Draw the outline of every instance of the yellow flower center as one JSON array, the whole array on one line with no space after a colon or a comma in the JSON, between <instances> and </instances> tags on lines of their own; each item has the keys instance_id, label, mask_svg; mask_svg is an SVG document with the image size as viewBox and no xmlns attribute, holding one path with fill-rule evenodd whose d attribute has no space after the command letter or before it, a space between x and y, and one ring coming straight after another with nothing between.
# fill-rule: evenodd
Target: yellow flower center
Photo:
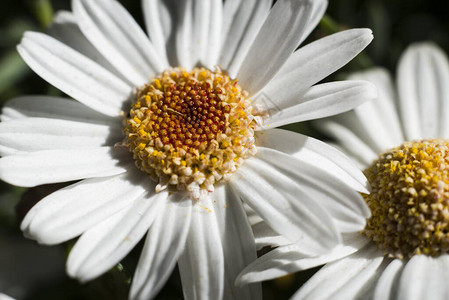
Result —
<instances>
[{"instance_id":1,"label":"yellow flower center","mask_svg":"<svg viewBox=\"0 0 449 300\"><path fill-rule=\"evenodd\" d=\"M247 93L233 80L219 70L214 72L201 68L196 68L189 72L181 68L175 68L166 71L139 90L125 122L125 138L122 144L132 152L138 168L145 172L158 183L156 190L160 191L168 187L178 190L188 190L194 199L199 199L201 195L214 190L214 183L228 179L245 158L255 154L256 150L254 136L255 123Z\"/></svg>"},{"instance_id":2,"label":"yellow flower center","mask_svg":"<svg viewBox=\"0 0 449 300\"><path fill-rule=\"evenodd\" d=\"M425 140L404 143L404 144L380 155L378 159L365 172L372 189L371 195L363 195L372 212L372 217L367 221L367 225L363 233L379 245L389 256L402 259L419 254L434 256L449 252L449 140Z\"/></svg>"}]
</instances>

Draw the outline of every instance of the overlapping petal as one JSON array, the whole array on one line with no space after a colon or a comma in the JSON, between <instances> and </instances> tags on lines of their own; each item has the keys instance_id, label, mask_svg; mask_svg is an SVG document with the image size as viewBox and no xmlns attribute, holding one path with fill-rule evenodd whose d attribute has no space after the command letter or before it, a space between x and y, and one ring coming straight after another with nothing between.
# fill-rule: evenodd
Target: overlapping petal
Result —
<instances>
[{"instance_id":1,"label":"overlapping petal","mask_svg":"<svg viewBox=\"0 0 449 300\"><path fill-rule=\"evenodd\" d=\"M120 79L87 57L45 34L33 32L26 32L21 42L18 47L18 51L27 64L40 76L59 89L87 106L99 112L109 116L119 116L123 105L128 99L131 94L131 87Z\"/></svg>"}]
</instances>

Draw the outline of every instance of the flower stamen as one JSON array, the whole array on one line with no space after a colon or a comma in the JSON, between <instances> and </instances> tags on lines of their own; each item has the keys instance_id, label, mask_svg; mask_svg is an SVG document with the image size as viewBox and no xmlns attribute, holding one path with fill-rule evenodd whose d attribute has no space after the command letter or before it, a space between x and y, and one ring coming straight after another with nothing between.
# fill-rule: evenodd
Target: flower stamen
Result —
<instances>
[{"instance_id":1,"label":"flower stamen","mask_svg":"<svg viewBox=\"0 0 449 300\"><path fill-rule=\"evenodd\" d=\"M201 195L214 190L214 184L221 180L227 180L244 160L256 152L254 133L255 122L247 92L240 87L236 80L232 80L219 70L214 72L201 68L195 68L190 73L180 67L165 72L137 91L136 99L125 122L125 138L122 144L132 152L138 168L145 172L158 183L156 190L160 191L174 186L178 190L188 190L194 199L199 199Z\"/></svg>"}]
</instances>

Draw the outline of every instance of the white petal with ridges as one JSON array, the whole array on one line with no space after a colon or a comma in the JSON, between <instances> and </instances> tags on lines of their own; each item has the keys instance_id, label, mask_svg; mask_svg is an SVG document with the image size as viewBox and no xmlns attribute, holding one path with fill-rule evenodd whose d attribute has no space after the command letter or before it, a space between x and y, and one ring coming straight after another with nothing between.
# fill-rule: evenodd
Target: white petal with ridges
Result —
<instances>
[{"instance_id":1,"label":"white petal with ridges","mask_svg":"<svg viewBox=\"0 0 449 300\"><path fill-rule=\"evenodd\" d=\"M99 0L95 1L75 0L72 3L73 11L76 17L82 32L87 38L110 63L129 80L136 86L141 86L149 81L150 76L158 74L168 67L167 58L156 51L146 35L133 18L116 0Z\"/></svg>"},{"instance_id":2,"label":"white petal with ridges","mask_svg":"<svg viewBox=\"0 0 449 300\"><path fill-rule=\"evenodd\" d=\"M222 299L224 288L224 276L225 270L223 249L218 222L215 216L214 206L210 199L201 199L201 205L194 205L191 222L190 231L187 238L186 247L179 258L178 264L183 288L184 298L188 300L199 299Z\"/></svg>"},{"instance_id":3,"label":"white petal with ridges","mask_svg":"<svg viewBox=\"0 0 449 300\"><path fill-rule=\"evenodd\" d=\"M328 4L328 0L324 0L319 2L317 6L313 6L313 10L310 18L306 28L302 37L299 44L301 44L310 34L317 26L323 17L327 8Z\"/></svg>"},{"instance_id":4,"label":"white petal with ridges","mask_svg":"<svg viewBox=\"0 0 449 300\"><path fill-rule=\"evenodd\" d=\"M120 164L128 153L121 153L109 147L103 147L99 148L75 149L51 150L46 150L28 153L21 153L1 158L0 161L0 178L8 183L19 186L31 187L43 184L69 181L87 178L111 176L126 172L124 166Z\"/></svg>"},{"instance_id":5,"label":"white petal with ridges","mask_svg":"<svg viewBox=\"0 0 449 300\"><path fill-rule=\"evenodd\" d=\"M126 256L141 239L153 222L167 201L168 193L166 192L155 193L154 191L148 191L148 195L145 195L134 201L128 210L121 211L110 217L87 231L80 237L71 251L67 263L67 273L83 282L96 278L117 264L122 258Z\"/></svg>"},{"instance_id":6,"label":"white petal with ridges","mask_svg":"<svg viewBox=\"0 0 449 300\"><path fill-rule=\"evenodd\" d=\"M75 237L121 210L124 210L133 203L135 199L142 196L146 192L145 185L149 181L136 170L136 172L129 172L116 176L111 177L87 179L59 190L51 194L40 201L28 212L21 225L22 230L26 236L36 239L39 243L46 244L56 244L66 241Z\"/></svg>"},{"instance_id":7,"label":"white petal with ridges","mask_svg":"<svg viewBox=\"0 0 449 300\"><path fill-rule=\"evenodd\" d=\"M251 94L255 94L261 90L276 74L295 50L302 38L310 18L314 6L319 6L322 0L280 0L275 3L260 30L249 50L238 72L237 76L243 88Z\"/></svg>"},{"instance_id":8,"label":"white petal with ridges","mask_svg":"<svg viewBox=\"0 0 449 300\"><path fill-rule=\"evenodd\" d=\"M407 262L400 277L397 289L397 300L413 300L426 299L445 300L449 295L449 287L447 283L447 277L448 273L447 269L448 265L448 256L445 254L438 257L431 257L424 255L415 255Z\"/></svg>"},{"instance_id":9,"label":"white petal with ridges","mask_svg":"<svg viewBox=\"0 0 449 300\"><path fill-rule=\"evenodd\" d=\"M8 147L24 152L32 152L41 150L64 149L80 149L105 146L111 146L122 138L121 129L119 126L110 127L106 125L92 124L65 120L42 118L27 118L23 119L17 119L6 121L0 123L0 145Z\"/></svg>"},{"instance_id":10,"label":"white petal with ridges","mask_svg":"<svg viewBox=\"0 0 449 300\"><path fill-rule=\"evenodd\" d=\"M288 239L284 237L275 231L264 222L263 221L256 224L252 225L252 228L254 235L257 250L259 250L266 246L273 246L271 247L283 246L292 243Z\"/></svg>"},{"instance_id":11,"label":"white petal with ridges","mask_svg":"<svg viewBox=\"0 0 449 300\"><path fill-rule=\"evenodd\" d=\"M369 166L378 156L378 154L358 136L354 132L354 131L331 119L327 119L314 123L317 127L328 135L332 137L337 140L339 145L344 149L346 154L356 159L365 167Z\"/></svg>"},{"instance_id":12,"label":"white petal with ridges","mask_svg":"<svg viewBox=\"0 0 449 300\"><path fill-rule=\"evenodd\" d=\"M327 251L340 242L340 237L335 224L332 218L322 206L313 199L304 194L301 187L296 184L291 178L279 172L269 164L255 157L247 160L244 165L239 168L232 178L231 185L244 201L255 211L262 217L267 224L279 233L284 235L293 242L301 243L305 252L316 255Z\"/></svg>"},{"instance_id":13,"label":"white petal with ridges","mask_svg":"<svg viewBox=\"0 0 449 300\"><path fill-rule=\"evenodd\" d=\"M76 18L71 12L65 11L58 11L55 15L52 23L48 29L48 34L97 63L127 83L131 84L126 78L122 76L86 38L81 31L77 23Z\"/></svg>"},{"instance_id":14,"label":"white petal with ridges","mask_svg":"<svg viewBox=\"0 0 449 300\"><path fill-rule=\"evenodd\" d=\"M373 299L380 300L384 299L388 300L392 300L397 299L397 286L399 278L405 264L403 260L394 259L383 272L378 281L375 290L374 294Z\"/></svg>"},{"instance_id":15,"label":"white petal with ridges","mask_svg":"<svg viewBox=\"0 0 449 300\"><path fill-rule=\"evenodd\" d=\"M297 159L307 162L313 161L316 166L341 179L342 181L356 190L364 193L368 193L368 183L366 178L354 162L348 157L338 150L316 139L290 131L279 129L272 129L257 134L256 141L259 146L271 148L293 156Z\"/></svg>"},{"instance_id":16,"label":"white petal with ridges","mask_svg":"<svg viewBox=\"0 0 449 300\"><path fill-rule=\"evenodd\" d=\"M7 121L13 119L21 119L31 117L61 119L96 124L115 125L113 124L121 125L122 118L112 118L99 113L76 101L71 100L59 97L47 96L37 96L21 96L10 100L5 103L2 109L1 116L0 115L1 121Z\"/></svg>"},{"instance_id":17,"label":"white petal with ridges","mask_svg":"<svg viewBox=\"0 0 449 300\"><path fill-rule=\"evenodd\" d=\"M354 113L357 117L360 123L351 128L355 130L360 127L363 127L365 133L358 136L365 139L367 135L372 141L380 144L378 153L397 146L403 142L404 138L396 106L397 96L393 86L393 81L387 70L382 68L371 68L369 70L352 74L348 79L359 80L365 80L374 84L378 91L378 98L361 105L354 110Z\"/></svg>"},{"instance_id":18,"label":"white petal with ridges","mask_svg":"<svg viewBox=\"0 0 449 300\"><path fill-rule=\"evenodd\" d=\"M346 235L342 245L339 245L330 252L321 256L316 256L310 257L302 252L300 247L294 244L286 245L277 248L262 256L247 266L240 274L238 280L238 284L246 284L254 282L269 280L287 275L292 273L309 269L346 257L357 251L370 241L358 233L354 234Z\"/></svg>"},{"instance_id":19,"label":"white petal with ridges","mask_svg":"<svg viewBox=\"0 0 449 300\"><path fill-rule=\"evenodd\" d=\"M222 36L223 36L221 56L218 64L227 71L231 78L235 78L244 60L247 53L269 13L272 4L272 0L229 0L224 3L223 31Z\"/></svg>"},{"instance_id":20,"label":"white petal with ridges","mask_svg":"<svg viewBox=\"0 0 449 300\"><path fill-rule=\"evenodd\" d=\"M184 199L185 203L177 203L184 201L173 195L169 201L160 212L148 231L146 241L139 260L132 282L129 299L150 299L154 298L163 286L173 270L184 246L190 226L192 203Z\"/></svg>"},{"instance_id":21,"label":"white petal with ridges","mask_svg":"<svg viewBox=\"0 0 449 300\"><path fill-rule=\"evenodd\" d=\"M215 208L215 213L220 231L224 254L225 270L225 278L224 299L262 299L262 294L260 283L238 287L234 283L237 276L244 267L257 258L254 237L246 215L241 200L229 186L222 185L216 188L214 193L209 196Z\"/></svg>"},{"instance_id":22,"label":"white petal with ridges","mask_svg":"<svg viewBox=\"0 0 449 300\"><path fill-rule=\"evenodd\" d=\"M316 85L307 90L303 95L297 95L298 99L297 104L289 107L280 108L272 107L273 114L266 118L261 126L262 129L278 127L293 123L322 118L341 113L352 109L369 100L374 99L377 95L376 87L370 83L365 81L348 81L333 82ZM269 103L273 103L272 99L268 99L263 100ZM266 95L259 95L260 98Z\"/></svg>"},{"instance_id":23,"label":"white petal with ridges","mask_svg":"<svg viewBox=\"0 0 449 300\"><path fill-rule=\"evenodd\" d=\"M109 116L119 116L123 105L131 95L131 87L108 71L93 61L51 37L41 33L31 32L26 32L23 37L21 42L18 46L18 51L27 64L41 77L65 93L91 108L99 112Z\"/></svg>"},{"instance_id":24,"label":"white petal with ridges","mask_svg":"<svg viewBox=\"0 0 449 300\"><path fill-rule=\"evenodd\" d=\"M404 122L404 131L409 132L407 126L414 126L409 124L414 116L413 109L417 109L417 116L421 119L418 123L420 126L420 132L416 132L416 136L411 136L411 131L406 138L410 139L415 139L416 137L429 138L437 138L442 137L440 129L447 133L449 131L445 127L447 117L446 113L448 109L449 91L447 84L449 77L449 65L446 55L438 47L431 43L418 43L409 47L403 56L399 65L398 74L398 85L400 98L400 108Z\"/></svg>"},{"instance_id":25,"label":"white petal with ridges","mask_svg":"<svg viewBox=\"0 0 449 300\"><path fill-rule=\"evenodd\" d=\"M419 48L411 46L403 53L399 61L397 72L397 87L399 100L398 105L405 136L406 140L411 140L423 138L422 123L420 116L419 93L418 91L420 87L421 82L419 82L420 76L417 69L418 65L417 57Z\"/></svg>"},{"instance_id":26,"label":"white petal with ridges","mask_svg":"<svg viewBox=\"0 0 449 300\"><path fill-rule=\"evenodd\" d=\"M360 194L351 187L346 184L333 174L316 167L312 160L302 160L296 159L290 155L268 148L259 147L257 157L273 167L273 177L280 173L286 176L295 182L298 189L296 196L299 202L304 202L308 199L313 199L312 201L320 204L332 217L338 232L357 232L363 229L366 224L366 220L370 215L370 211L363 198Z\"/></svg>"},{"instance_id":27,"label":"white petal with ridges","mask_svg":"<svg viewBox=\"0 0 449 300\"><path fill-rule=\"evenodd\" d=\"M369 298L372 291L375 285L375 280L381 273L386 266L382 252L378 250L375 244L370 245L350 256L332 263L327 264L321 269L310 279L304 284L298 292L293 295L291 299L297 300L302 299L329 299L329 298L342 300L349 299L356 299L359 297L364 297Z\"/></svg>"},{"instance_id":28,"label":"white petal with ridges","mask_svg":"<svg viewBox=\"0 0 449 300\"><path fill-rule=\"evenodd\" d=\"M293 105L297 102L297 98L299 94L337 70L346 64L351 60L370 43L373 38L371 30L367 29L354 29L337 33L318 40L297 50L288 60L276 76L265 86L261 92L266 97L273 100L277 107L284 107Z\"/></svg>"}]
</instances>

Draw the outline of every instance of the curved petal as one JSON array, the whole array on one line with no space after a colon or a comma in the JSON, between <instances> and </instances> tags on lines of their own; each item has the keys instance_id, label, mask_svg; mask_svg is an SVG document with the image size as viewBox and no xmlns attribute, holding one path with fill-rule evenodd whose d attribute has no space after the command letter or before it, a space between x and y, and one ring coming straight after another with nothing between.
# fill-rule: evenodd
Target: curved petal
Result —
<instances>
[{"instance_id":1,"label":"curved petal","mask_svg":"<svg viewBox=\"0 0 449 300\"><path fill-rule=\"evenodd\" d=\"M421 75L417 73L420 71L416 69L419 67L418 61L419 51L419 47L417 48L410 45L402 55L399 61L397 73L398 107L402 123L405 136L407 140L412 140L422 138L423 133L421 130L422 126L419 109L420 109L419 100L420 95L418 91L420 87L421 81L420 83ZM435 99L431 99L432 103ZM426 95L425 99L428 100Z\"/></svg>"},{"instance_id":2,"label":"curved petal","mask_svg":"<svg viewBox=\"0 0 449 300\"><path fill-rule=\"evenodd\" d=\"M339 241L340 237L333 219L323 207L313 199L309 197L295 181L277 170L263 160L254 157L247 160L244 165L239 168L233 177L231 184L234 189L247 204L262 217L267 224L279 233L285 235L290 241L300 243L304 251L313 255L326 252L340 242Z\"/></svg>"},{"instance_id":3,"label":"curved petal","mask_svg":"<svg viewBox=\"0 0 449 300\"><path fill-rule=\"evenodd\" d=\"M221 35L223 12L223 5L221 0L203 1L197 1L187 0L178 5L183 7L178 14L180 21L176 32L177 38L178 58L181 66L191 69L196 66L203 65L209 68L213 68L217 63L221 47L220 33Z\"/></svg>"},{"instance_id":4,"label":"curved petal","mask_svg":"<svg viewBox=\"0 0 449 300\"><path fill-rule=\"evenodd\" d=\"M215 216L214 206L210 199L206 198L201 200L201 205L194 205L190 229L187 240L186 247L179 258L178 263L183 288L184 298L188 300L199 299L222 299L224 290L224 276L225 272L223 248L221 241L220 232L218 222Z\"/></svg>"},{"instance_id":5,"label":"curved petal","mask_svg":"<svg viewBox=\"0 0 449 300\"><path fill-rule=\"evenodd\" d=\"M28 213L22 222L21 229L27 237L36 239L39 243L46 244L57 244L66 241L75 237L121 210L124 210L145 193L146 189L144 187L148 180L138 172L127 172L127 173L112 177L87 179L68 186L53 193L38 202Z\"/></svg>"},{"instance_id":6,"label":"curved petal","mask_svg":"<svg viewBox=\"0 0 449 300\"><path fill-rule=\"evenodd\" d=\"M298 292L293 295L291 299L297 300L302 299L327 299L331 297L334 299L355 299L358 297L364 297L369 298L376 281L389 261L383 257L382 252L378 250L375 244L370 245L348 257L326 265L304 284Z\"/></svg>"},{"instance_id":7,"label":"curved petal","mask_svg":"<svg viewBox=\"0 0 449 300\"><path fill-rule=\"evenodd\" d=\"M405 264L404 264L403 260L394 259L383 272L377 283L374 294L373 299L380 300L384 299L388 300L392 300L397 299L397 286L399 279L401 273Z\"/></svg>"},{"instance_id":8,"label":"curved petal","mask_svg":"<svg viewBox=\"0 0 449 300\"><path fill-rule=\"evenodd\" d=\"M400 61L398 69L398 86L400 110L405 132L409 140L420 138L434 138L441 137L440 133L447 133L447 116L449 96L449 91L447 85L449 78L449 65L447 57L438 47L431 43L418 43L409 47L403 55ZM419 118L418 122L415 118Z\"/></svg>"},{"instance_id":9,"label":"curved petal","mask_svg":"<svg viewBox=\"0 0 449 300\"><path fill-rule=\"evenodd\" d=\"M91 108L99 112L109 116L120 116L120 112L124 103L131 94L131 87L98 64L51 37L41 33L31 32L26 32L17 48L20 54L27 64L41 77L65 93Z\"/></svg>"},{"instance_id":10,"label":"curved petal","mask_svg":"<svg viewBox=\"0 0 449 300\"><path fill-rule=\"evenodd\" d=\"M320 39L295 51L287 61L276 76L266 85L261 92L265 97L271 99L276 106L283 107L294 105L297 101L298 96L313 85L337 70L346 64L351 60L369 44L373 38L371 30L367 29L353 29L334 34Z\"/></svg>"},{"instance_id":11,"label":"curved petal","mask_svg":"<svg viewBox=\"0 0 449 300\"><path fill-rule=\"evenodd\" d=\"M176 31L179 25L178 24L178 15L181 11L182 5L179 0L142 0L142 6L146 28L152 42L158 54L163 56L166 55L171 66L175 66L179 65L177 57L176 40Z\"/></svg>"},{"instance_id":12,"label":"curved petal","mask_svg":"<svg viewBox=\"0 0 449 300\"><path fill-rule=\"evenodd\" d=\"M274 149L293 156L297 159L306 162L313 161L315 166L324 170L338 178L356 190L363 193L368 193L368 182L362 171L359 169L351 159L338 150L316 139L290 131L279 129L274 129L262 132L257 134L256 139L258 145Z\"/></svg>"},{"instance_id":13,"label":"curved petal","mask_svg":"<svg viewBox=\"0 0 449 300\"><path fill-rule=\"evenodd\" d=\"M189 230L192 213L191 214L192 204L181 205L182 200L173 195L170 200L159 213L159 215L155 220L148 231L146 241L139 260L133 279L129 299L150 299L154 298L163 286L174 268L180 254L184 247Z\"/></svg>"},{"instance_id":14,"label":"curved petal","mask_svg":"<svg viewBox=\"0 0 449 300\"><path fill-rule=\"evenodd\" d=\"M13 119L21 119L31 117L61 119L96 124L103 124L112 126L116 124L120 125L122 120L119 118L112 118L99 113L76 101L58 97L35 95L37 96L21 96L10 100L5 103L2 109L1 116L0 115L1 121L7 121Z\"/></svg>"},{"instance_id":15,"label":"curved petal","mask_svg":"<svg viewBox=\"0 0 449 300\"><path fill-rule=\"evenodd\" d=\"M276 74L295 50L302 38L308 23L314 7L320 4L323 0L280 0L275 3L260 30L249 50L239 71L237 77L243 86L249 93L254 95L262 89Z\"/></svg>"},{"instance_id":16,"label":"curved petal","mask_svg":"<svg viewBox=\"0 0 449 300\"><path fill-rule=\"evenodd\" d=\"M378 153L374 150L368 145L357 135L350 129L335 121L331 118L329 119L321 120L314 123L315 126L328 135L337 140L339 145L344 149L345 153L356 159L365 167L369 166L378 156ZM348 114L352 114L349 111Z\"/></svg>"},{"instance_id":17,"label":"curved petal","mask_svg":"<svg viewBox=\"0 0 449 300\"><path fill-rule=\"evenodd\" d=\"M299 102L291 107L279 108L273 107L274 113L265 119L260 127L263 129L272 128L298 122L317 119L334 115L350 110L369 100L374 99L377 95L377 88L372 84L365 81L353 81L347 80L345 81L333 82L316 85L307 90L303 95L297 95ZM273 100L267 98L263 102L273 103ZM262 94L257 97L265 97L266 95Z\"/></svg>"},{"instance_id":18,"label":"curved petal","mask_svg":"<svg viewBox=\"0 0 449 300\"><path fill-rule=\"evenodd\" d=\"M333 174L316 167L310 160L300 160L296 159L290 155L267 148L258 148L257 158L264 161L273 167L273 177L278 175L275 173L280 173L294 181L298 189L296 195L297 201L307 203L311 201L318 204L329 213L335 223L337 231L342 232L357 232L363 229L366 224L366 220L370 215L370 211L368 207L360 194L351 187L347 185ZM311 199L307 201L304 199Z\"/></svg>"},{"instance_id":19,"label":"curved petal","mask_svg":"<svg viewBox=\"0 0 449 300\"><path fill-rule=\"evenodd\" d=\"M440 300L447 299L449 292L449 288L447 284L447 277L448 255L443 255L439 257L429 257L425 255L415 255L407 262L401 275L399 281L397 293L397 299L401 300L408 299L406 300L431 299Z\"/></svg>"},{"instance_id":20,"label":"curved petal","mask_svg":"<svg viewBox=\"0 0 449 300\"><path fill-rule=\"evenodd\" d=\"M370 241L357 233L346 236L342 244L333 249L330 253L314 257L309 257L303 253L297 245L293 244L282 246L275 249L262 256L247 266L240 274L237 280L238 284L246 284L254 282L263 281L281 277L294 272L305 270L338 260L352 254L365 246Z\"/></svg>"},{"instance_id":21,"label":"curved petal","mask_svg":"<svg viewBox=\"0 0 449 300\"><path fill-rule=\"evenodd\" d=\"M324 15L328 5L328 0L324 0L319 2L317 6L313 6L313 10L311 14L311 16L304 32L303 36L300 41L299 44L303 44L302 43L310 34L317 26Z\"/></svg>"},{"instance_id":22,"label":"curved petal","mask_svg":"<svg viewBox=\"0 0 449 300\"><path fill-rule=\"evenodd\" d=\"M371 68L369 70L352 74L348 79L359 80L365 80L374 84L377 88L378 92L378 96L375 100L364 103L355 109L354 114L358 117L359 124L353 125L352 130L363 128L363 134L358 134L360 138L368 138L372 141L371 144L377 143L378 153L382 152L388 149L395 147L403 142L404 138L396 106L397 98L396 92L393 87L393 81L387 70L382 68ZM341 122L346 118L342 117Z\"/></svg>"},{"instance_id":23,"label":"curved petal","mask_svg":"<svg viewBox=\"0 0 449 300\"><path fill-rule=\"evenodd\" d=\"M255 241L257 250L259 250L266 246L276 247L291 244L291 241L281 235L275 231L264 222L263 221L256 224L252 225L252 229L254 234Z\"/></svg>"},{"instance_id":24,"label":"curved petal","mask_svg":"<svg viewBox=\"0 0 449 300\"><path fill-rule=\"evenodd\" d=\"M126 169L119 164L121 160L113 156L113 150L109 147L100 147L102 148L47 150L28 153L18 153L14 155L4 157L0 159L0 178L8 183L19 186L31 187L43 184L69 181L87 178L111 176L126 172Z\"/></svg>"},{"instance_id":25,"label":"curved petal","mask_svg":"<svg viewBox=\"0 0 449 300\"><path fill-rule=\"evenodd\" d=\"M41 118L26 118L24 119L16 119L0 123L0 145L8 147L23 152L31 152L43 150L62 149L81 149L98 147L112 145L123 137L119 126L110 127L106 125L92 124L65 120ZM0 152L1 156L5 154Z\"/></svg>"},{"instance_id":26,"label":"curved petal","mask_svg":"<svg viewBox=\"0 0 449 300\"><path fill-rule=\"evenodd\" d=\"M72 3L73 11L76 17L81 30L86 37L111 64L129 80L136 86L141 86L148 82L150 75L158 74L168 67L167 56L160 56L143 31L128 12L115 0L99 0L95 1L75 0Z\"/></svg>"},{"instance_id":27,"label":"curved petal","mask_svg":"<svg viewBox=\"0 0 449 300\"><path fill-rule=\"evenodd\" d=\"M262 299L262 292L260 284L256 284L237 287L234 283L239 273L244 267L257 258L254 237L241 201L237 194L228 186L219 186L210 197L214 206L220 232L223 247L225 267L225 280L224 299Z\"/></svg>"},{"instance_id":28,"label":"curved petal","mask_svg":"<svg viewBox=\"0 0 449 300\"><path fill-rule=\"evenodd\" d=\"M76 18L71 12L65 11L58 11L55 16L52 23L48 29L48 34L97 63L130 85L131 83L117 71L93 45L86 38L81 31L77 23Z\"/></svg>"},{"instance_id":29,"label":"curved petal","mask_svg":"<svg viewBox=\"0 0 449 300\"><path fill-rule=\"evenodd\" d=\"M219 63L223 69L227 70L231 78L235 78L242 64L249 49L256 37L265 20L269 13L272 4L272 0L227 0L224 4L224 11L222 36L223 36L221 56L219 60Z\"/></svg>"},{"instance_id":30,"label":"curved petal","mask_svg":"<svg viewBox=\"0 0 449 300\"><path fill-rule=\"evenodd\" d=\"M83 282L96 278L111 268L130 252L133 247L139 242L160 212L167 200L168 192L163 192L157 193L149 192L147 196L142 197L134 201L129 209L121 211L112 216L88 230L79 238L69 255L67 262L67 273ZM154 185L149 187L154 188Z\"/></svg>"}]
</instances>

